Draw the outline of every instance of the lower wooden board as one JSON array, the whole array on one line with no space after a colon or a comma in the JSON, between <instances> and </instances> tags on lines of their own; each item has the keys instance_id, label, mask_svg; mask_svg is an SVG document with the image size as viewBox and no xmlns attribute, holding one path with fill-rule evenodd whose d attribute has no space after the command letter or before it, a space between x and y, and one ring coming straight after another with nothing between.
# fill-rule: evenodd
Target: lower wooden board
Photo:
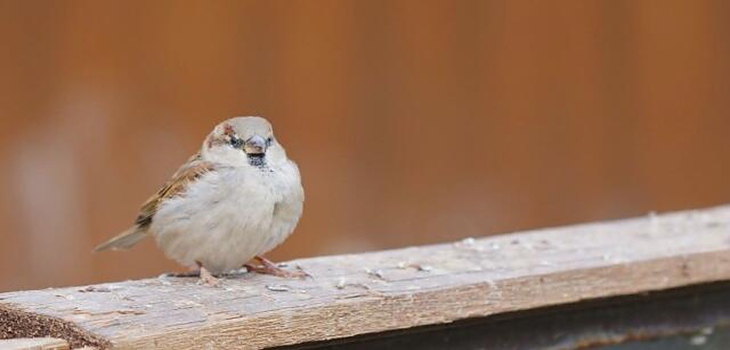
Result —
<instances>
[{"instance_id":1,"label":"lower wooden board","mask_svg":"<svg viewBox=\"0 0 730 350\"><path fill-rule=\"evenodd\" d=\"M288 280L275 277L244 273L225 279L220 287L199 286L194 278L158 278L76 287L0 294L0 338L53 336L68 340L72 347L87 345L127 349L262 348L336 339L371 333L450 323L461 320L617 296L628 295L730 279L730 207L714 208L631 219L525 232L443 244L361 254L311 258L289 262L289 268L301 267L313 277L305 280Z\"/></svg>"},{"instance_id":2,"label":"lower wooden board","mask_svg":"<svg viewBox=\"0 0 730 350\"><path fill-rule=\"evenodd\" d=\"M537 349L666 350L730 350L730 282L721 282L636 295L609 298L469 319L442 325L417 327L404 330L377 333L323 342L316 342L276 348L276 350L305 350L321 349L344 350L377 349L462 350Z\"/></svg>"}]
</instances>

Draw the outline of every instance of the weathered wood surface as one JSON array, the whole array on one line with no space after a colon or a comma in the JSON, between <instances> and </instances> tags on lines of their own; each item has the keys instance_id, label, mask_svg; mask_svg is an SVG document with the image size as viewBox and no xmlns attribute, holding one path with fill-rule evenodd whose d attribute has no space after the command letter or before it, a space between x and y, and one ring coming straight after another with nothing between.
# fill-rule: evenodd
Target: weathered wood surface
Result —
<instances>
[{"instance_id":1,"label":"weathered wood surface","mask_svg":"<svg viewBox=\"0 0 730 350\"><path fill-rule=\"evenodd\" d=\"M52 336L67 339L72 346L93 345L98 347L176 349L203 348L258 348L345 337L366 333L450 322L461 319L620 295L626 295L693 284L730 279L730 206L709 209L643 217L634 219L540 230L444 244L362 254L312 258L293 261L290 265L299 265L313 276L307 280L286 280L268 276L244 274L224 280L221 287L215 288L196 284L193 278L163 278L102 284L93 286L6 293L0 295L0 337Z\"/></svg>"},{"instance_id":2,"label":"weathered wood surface","mask_svg":"<svg viewBox=\"0 0 730 350\"><path fill-rule=\"evenodd\" d=\"M0 350L66 350L70 348L68 342L62 339L52 338L16 338L18 339L0 340Z\"/></svg>"}]
</instances>

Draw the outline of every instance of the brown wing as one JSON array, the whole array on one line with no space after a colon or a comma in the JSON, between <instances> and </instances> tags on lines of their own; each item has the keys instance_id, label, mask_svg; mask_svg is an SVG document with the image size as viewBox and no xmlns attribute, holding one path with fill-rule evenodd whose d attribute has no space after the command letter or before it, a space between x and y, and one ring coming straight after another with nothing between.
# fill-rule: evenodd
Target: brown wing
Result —
<instances>
[{"instance_id":1,"label":"brown wing","mask_svg":"<svg viewBox=\"0 0 730 350\"><path fill-rule=\"evenodd\" d=\"M188 186L192 182L204 174L214 169L213 163L202 160L199 153L194 155L179 169L174 173L170 180L144 203L140 209L139 214L134 224L144 227L150 224L153 216L157 211L159 204L165 200L173 197L184 191Z\"/></svg>"},{"instance_id":2,"label":"brown wing","mask_svg":"<svg viewBox=\"0 0 730 350\"><path fill-rule=\"evenodd\" d=\"M147 229L157 211L160 204L166 199L174 197L184 191L190 183L204 174L214 169L213 163L201 160L200 154L195 154L179 169L175 172L169 181L143 204L133 226L129 229L116 236L108 241L97 246L93 251L128 249L147 236Z\"/></svg>"}]
</instances>

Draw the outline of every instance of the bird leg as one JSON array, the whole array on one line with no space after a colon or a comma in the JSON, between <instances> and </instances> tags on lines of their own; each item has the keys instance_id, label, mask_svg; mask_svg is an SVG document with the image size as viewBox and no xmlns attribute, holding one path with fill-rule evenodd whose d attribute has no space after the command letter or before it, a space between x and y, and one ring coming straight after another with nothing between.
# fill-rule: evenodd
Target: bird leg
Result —
<instances>
[{"instance_id":1,"label":"bird leg","mask_svg":"<svg viewBox=\"0 0 730 350\"><path fill-rule=\"evenodd\" d=\"M244 264L244 266L250 271L256 272L261 274L265 274L272 275L284 278L301 278L310 277L312 276L302 270L296 271L288 271L278 267L276 264L265 258L257 255L253 259L259 262L261 265Z\"/></svg>"},{"instance_id":2,"label":"bird leg","mask_svg":"<svg viewBox=\"0 0 730 350\"><path fill-rule=\"evenodd\" d=\"M167 273L163 275L166 277L183 278L196 277L200 277L199 283L214 286L218 285L219 280L214 276L208 270L203 267L201 263L196 261L196 263L200 269L191 271L175 273Z\"/></svg>"},{"instance_id":3,"label":"bird leg","mask_svg":"<svg viewBox=\"0 0 730 350\"><path fill-rule=\"evenodd\" d=\"M217 286L219 283L219 279L213 276L210 271L209 271L204 267L203 266L201 262L197 261L196 262L197 266L198 264L199 269L200 283L212 286Z\"/></svg>"}]
</instances>

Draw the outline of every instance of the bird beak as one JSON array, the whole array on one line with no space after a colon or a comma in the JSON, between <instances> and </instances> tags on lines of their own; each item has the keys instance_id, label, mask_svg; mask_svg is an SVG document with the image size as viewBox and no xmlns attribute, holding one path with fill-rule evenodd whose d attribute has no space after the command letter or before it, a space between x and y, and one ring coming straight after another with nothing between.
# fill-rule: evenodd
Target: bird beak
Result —
<instances>
[{"instance_id":1,"label":"bird beak","mask_svg":"<svg viewBox=\"0 0 730 350\"><path fill-rule=\"evenodd\" d=\"M254 135L245 141L243 149L247 155L263 155L266 151L267 148L266 141L264 138L258 135Z\"/></svg>"}]
</instances>

